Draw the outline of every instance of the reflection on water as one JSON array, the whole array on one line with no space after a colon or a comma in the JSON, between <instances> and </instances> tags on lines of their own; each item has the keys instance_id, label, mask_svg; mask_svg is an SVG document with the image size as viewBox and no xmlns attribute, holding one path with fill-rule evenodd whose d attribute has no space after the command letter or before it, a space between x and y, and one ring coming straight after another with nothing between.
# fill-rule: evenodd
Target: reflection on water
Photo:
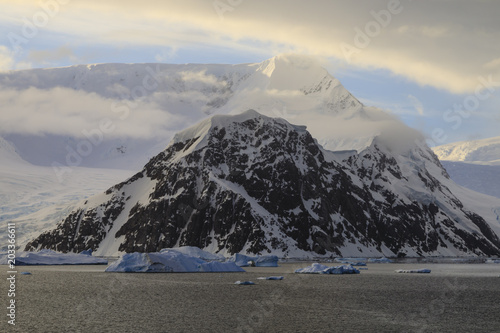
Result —
<instances>
[{"instance_id":1,"label":"reflection on water","mask_svg":"<svg viewBox=\"0 0 500 333\"><path fill-rule=\"evenodd\" d=\"M2 320L0 331L29 332L333 332L496 332L500 326L499 306L500 286L500 264L443 264L421 263L371 264L358 275L341 276L291 274L295 270L311 263L285 263L277 268L246 268L246 273L144 274L103 273L105 266L54 266L24 267L21 271L30 271L32 275L17 275L17 314L15 330ZM430 268L432 274L396 274L395 269ZM259 276L284 275L283 281L257 280ZM238 286L233 283L241 279L255 281L255 286ZM5 279L1 290L8 290Z\"/></svg>"}]
</instances>

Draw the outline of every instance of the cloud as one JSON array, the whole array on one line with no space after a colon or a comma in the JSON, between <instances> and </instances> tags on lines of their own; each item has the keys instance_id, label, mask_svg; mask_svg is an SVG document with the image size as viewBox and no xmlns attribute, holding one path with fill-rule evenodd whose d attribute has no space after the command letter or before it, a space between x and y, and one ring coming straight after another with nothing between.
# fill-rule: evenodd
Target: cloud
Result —
<instances>
[{"instance_id":1,"label":"cloud","mask_svg":"<svg viewBox=\"0 0 500 333\"><path fill-rule=\"evenodd\" d=\"M50 134L83 137L83 132L98 129L102 122L111 122L113 129L106 133L109 138L123 137L142 138L154 138L170 136L170 128L179 128L181 119L160 108L156 102L136 101L139 106L133 107L128 107L126 102L105 98L96 94L60 87L49 89L38 89L33 87L25 90L9 90L3 89L0 93L0 104L2 108L0 115L0 134L26 134L41 135Z\"/></svg>"},{"instance_id":2,"label":"cloud","mask_svg":"<svg viewBox=\"0 0 500 333\"><path fill-rule=\"evenodd\" d=\"M443 89L455 93L471 93L478 85L477 76L500 75L500 68L496 66L500 47L500 21L496 18L500 8L500 2L483 0L457 0L413 1L363 0L347 2L343 1L319 0L312 2L283 0L267 1L206 1L202 0L164 1L144 0L140 2L130 0L110 1L90 0L83 2L71 2L60 6L47 25L40 29L77 40L82 45L133 46L142 47L146 46L167 47L177 50L184 48L197 48L209 45L220 49L265 54L291 51L319 55L349 61L354 65L366 69L383 68L421 84ZM22 25L22 16L30 17L43 9L34 5L19 5L18 1L6 0L0 8L5 15L19 20L6 19L8 23ZM32 52L31 56L37 58L57 57L68 50L62 46L54 53ZM346 44L353 53L346 52ZM226 5L217 7L221 2Z\"/></svg>"},{"instance_id":3,"label":"cloud","mask_svg":"<svg viewBox=\"0 0 500 333\"><path fill-rule=\"evenodd\" d=\"M290 50L344 59L350 58L352 64L364 68L383 68L422 84L444 89L456 93L471 92L476 88L478 76L492 74L500 76L500 71L483 66L497 58L500 51L500 22L495 15L500 9L500 4L495 1L477 1L456 0L451 4L448 0L425 1L401 1L399 6L391 6L387 0L364 0L352 2L323 0L313 2L293 1L253 1L227 2L226 10L217 10L212 1L193 0L189 1L105 1L90 0L83 2L72 2L62 6L57 14L44 29L66 34L84 43L105 43L109 45L164 46L179 48L208 45L235 50L257 50L265 44L267 52L281 52ZM349 58L340 45L350 45L355 52ZM17 8L14 13L18 15L22 12ZM6 8L8 14L15 10ZM30 7L29 12L37 11Z\"/></svg>"}]
</instances>

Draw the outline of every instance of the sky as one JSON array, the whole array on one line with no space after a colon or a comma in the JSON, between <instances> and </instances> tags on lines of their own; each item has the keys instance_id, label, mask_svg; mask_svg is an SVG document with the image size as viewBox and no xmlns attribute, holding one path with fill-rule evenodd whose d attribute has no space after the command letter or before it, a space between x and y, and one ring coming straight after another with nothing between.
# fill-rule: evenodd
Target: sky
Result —
<instances>
[{"instance_id":1,"label":"sky","mask_svg":"<svg viewBox=\"0 0 500 333\"><path fill-rule=\"evenodd\" d=\"M476 0L370 0L348 1L319 0L315 1L282 0L194 0L172 1L148 0L137 1L127 0L88 1L66 0L0 0L0 71L65 66L96 63L257 63L283 52L317 56L331 74L340 80L344 86L366 105L382 108L396 115L410 126L420 130L427 136L429 145L500 136L500 19L500 1Z\"/></svg>"}]
</instances>

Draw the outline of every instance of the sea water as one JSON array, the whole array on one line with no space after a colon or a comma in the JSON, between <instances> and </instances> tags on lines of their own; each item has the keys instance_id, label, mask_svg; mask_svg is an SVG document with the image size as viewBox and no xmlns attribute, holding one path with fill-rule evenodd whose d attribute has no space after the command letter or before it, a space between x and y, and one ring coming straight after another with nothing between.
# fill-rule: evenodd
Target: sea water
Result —
<instances>
[{"instance_id":1,"label":"sea water","mask_svg":"<svg viewBox=\"0 0 500 333\"><path fill-rule=\"evenodd\" d=\"M164 273L151 274L137 273L104 273L105 266L32 266L18 267L19 271L30 271L31 275L17 275L16 288L16 326L7 324L8 317L4 314L0 328L1 332L220 332L500 332L500 264L368 264L368 268L355 275L317 275L293 274L294 270L311 264L304 262L280 264L277 268L249 267L246 273L186 273L182 274ZM397 274L396 269L430 268L431 274ZM267 276L284 276L283 280L261 280L256 278ZM234 285L237 280L254 281L255 285ZM8 290L7 281L3 278L2 294ZM2 296L3 310L7 311L7 299Z\"/></svg>"}]
</instances>

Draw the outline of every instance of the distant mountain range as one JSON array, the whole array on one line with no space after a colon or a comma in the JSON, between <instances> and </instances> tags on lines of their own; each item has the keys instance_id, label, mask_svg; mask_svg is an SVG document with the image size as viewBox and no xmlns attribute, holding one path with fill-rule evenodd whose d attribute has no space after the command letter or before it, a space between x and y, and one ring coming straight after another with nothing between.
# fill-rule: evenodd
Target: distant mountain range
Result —
<instances>
[{"instance_id":1,"label":"distant mountain range","mask_svg":"<svg viewBox=\"0 0 500 333\"><path fill-rule=\"evenodd\" d=\"M453 180L458 184L478 192L486 194L500 198L500 137L493 138L453 143L432 148L441 161Z\"/></svg>"},{"instance_id":2,"label":"distant mountain range","mask_svg":"<svg viewBox=\"0 0 500 333\"><path fill-rule=\"evenodd\" d=\"M433 150L439 158L439 159L444 161L463 162L472 164L491 165L500 165L500 136L498 137L469 141L458 142L434 147Z\"/></svg>"}]
</instances>

